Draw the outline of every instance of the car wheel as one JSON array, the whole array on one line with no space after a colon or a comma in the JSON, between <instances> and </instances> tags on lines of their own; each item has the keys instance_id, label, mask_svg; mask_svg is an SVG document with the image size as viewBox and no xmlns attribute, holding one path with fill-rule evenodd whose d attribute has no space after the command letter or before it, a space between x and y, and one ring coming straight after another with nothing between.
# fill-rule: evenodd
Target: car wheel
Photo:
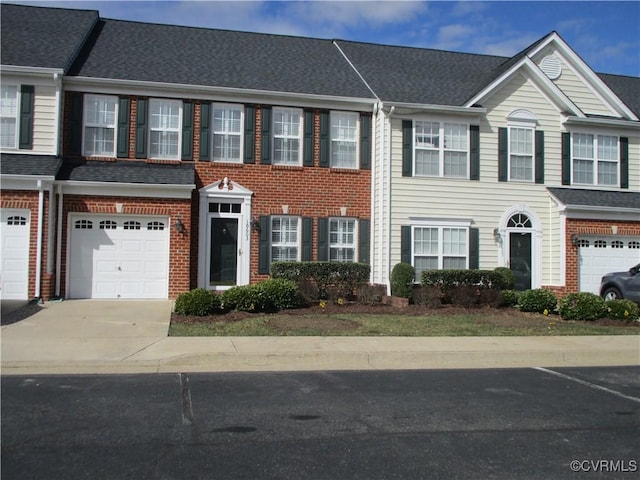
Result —
<instances>
[{"instance_id":1,"label":"car wheel","mask_svg":"<svg viewBox=\"0 0 640 480\"><path fill-rule=\"evenodd\" d=\"M623 298L620 292L617 288L613 287L608 287L603 293L603 298L608 301L611 300L618 300Z\"/></svg>"}]
</instances>

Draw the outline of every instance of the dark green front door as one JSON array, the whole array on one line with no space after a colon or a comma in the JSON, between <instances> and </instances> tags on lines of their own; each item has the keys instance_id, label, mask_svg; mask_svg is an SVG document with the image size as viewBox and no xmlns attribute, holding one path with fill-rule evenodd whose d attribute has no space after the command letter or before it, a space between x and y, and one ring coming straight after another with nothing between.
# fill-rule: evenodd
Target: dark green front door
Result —
<instances>
[{"instance_id":1,"label":"dark green front door","mask_svg":"<svg viewBox=\"0 0 640 480\"><path fill-rule=\"evenodd\" d=\"M233 218L211 218L211 244L210 267L210 277L209 281L211 286L227 285L236 285L237 281L237 244L238 220Z\"/></svg>"},{"instance_id":2,"label":"dark green front door","mask_svg":"<svg viewBox=\"0 0 640 480\"><path fill-rule=\"evenodd\" d=\"M531 275L531 263L532 258L531 251L531 233L523 233L511 232L509 237L510 241L510 251L509 255L510 263L510 269L514 272L515 278L515 290L526 290L531 289L532 280Z\"/></svg>"}]
</instances>

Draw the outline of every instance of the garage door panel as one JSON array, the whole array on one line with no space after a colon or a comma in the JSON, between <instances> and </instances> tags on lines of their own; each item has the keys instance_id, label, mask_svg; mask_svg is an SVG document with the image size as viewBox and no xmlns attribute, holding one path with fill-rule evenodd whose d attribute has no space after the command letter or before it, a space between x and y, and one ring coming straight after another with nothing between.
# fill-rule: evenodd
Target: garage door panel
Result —
<instances>
[{"instance_id":1,"label":"garage door panel","mask_svg":"<svg viewBox=\"0 0 640 480\"><path fill-rule=\"evenodd\" d=\"M609 272L626 271L632 266L640 262L640 237L620 237L605 236L601 237L587 237L579 241L579 291L590 292L598 295L602 276Z\"/></svg>"},{"instance_id":2,"label":"garage door panel","mask_svg":"<svg viewBox=\"0 0 640 480\"><path fill-rule=\"evenodd\" d=\"M28 296L29 270L30 224L30 211L25 209L3 209L0 214L0 298L5 299L26 300Z\"/></svg>"}]
</instances>

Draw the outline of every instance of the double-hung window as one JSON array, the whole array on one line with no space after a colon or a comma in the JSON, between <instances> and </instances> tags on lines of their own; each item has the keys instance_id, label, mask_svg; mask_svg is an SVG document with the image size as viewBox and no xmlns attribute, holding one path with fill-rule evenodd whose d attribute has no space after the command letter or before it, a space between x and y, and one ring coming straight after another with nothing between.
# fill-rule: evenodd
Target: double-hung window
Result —
<instances>
[{"instance_id":1,"label":"double-hung window","mask_svg":"<svg viewBox=\"0 0 640 480\"><path fill-rule=\"evenodd\" d=\"M300 261L300 218L295 216L273 216L271 219L271 262L280 261Z\"/></svg>"},{"instance_id":2,"label":"double-hung window","mask_svg":"<svg viewBox=\"0 0 640 480\"><path fill-rule=\"evenodd\" d=\"M213 160L217 161L238 163L242 161L242 131L243 109L241 105L213 104Z\"/></svg>"},{"instance_id":3,"label":"double-hung window","mask_svg":"<svg viewBox=\"0 0 640 480\"><path fill-rule=\"evenodd\" d=\"M449 122L439 122L416 120L414 124L414 169L415 175L464 178L468 177L469 144L468 139L468 125Z\"/></svg>"},{"instance_id":4,"label":"double-hung window","mask_svg":"<svg viewBox=\"0 0 640 480\"><path fill-rule=\"evenodd\" d=\"M91 156L96 156L115 157L115 148L116 146L115 137L117 117L117 108L118 100L116 96L93 95L85 95L84 102L84 131L83 154Z\"/></svg>"},{"instance_id":5,"label":"double-hung window","mask_svg":"<svg viewBox=\"0 0 640 480\"><path fill-rule=\"evenodd\" d=\"M303 131L302 110L294 108L273 108L273 164L288 165L302 165L302 135Z\"/></svg>"},{"instance_id":6,"label":"double-hung window","mask_svg":"<svg viewBox=\"0 0 640 480\"><path fill-rule=\"evenodd\" d=\"M182 102L177 100L172 100L150 99L150 133L149 137L150 151L150 157L158 159L180 159L180 130Z\"/></svg>"},{"instance_id":7,"label":"double-hung window","mask_svg":"<svg viewBox=\"0 0 640 480\"><path fill-rule=\"evenodd\" d=\"M468 269L468 228L437 226L414 226L412 240L413 265L416 272L416 281L420 281L422 272L426 270L451 269Z\"/></svg>"},{"instance_id":8,"label":"double-hung window","mask_svg":"<svg viewBox=\"0 0 640 480\"><path fill-rule=\"evenodd\" d=\"M618 186L619 157L618 148L618 136L598 135L583 133L572 133L572 176L574 184L613 186Z\"/></svg>"},{"instance_id":9,"label":"double-hung window","mask_svg":"<svg viewBox=\"0 0 640 480\"><path fill-rule=\"evenodd\" d=\"M329 221L329 260L340 262L354 262L356 259L356 242L357 236L355 219L331 218Z\"/></svg>"},{"instance_id":10,"label":"double-hung window","mask_svg":"<svg viewBox=\"0 0 640 480\"><path fill-rule=\"evenodd\" d=\"M352 112L342 112L332 111L330 114L331 156L331 167L338 168L357 168L358 124L359 114Z\"/></svg>"},{"instance_id":11,"label":"double-hung window","mask_svg":"<svg viewBox=\"0 0 640 480\"><path fill-rule=\"evenodd\" d=\"M509 127L509 179L513 181L534 182L534 144L533 140L534 132L533 128L521 127Z\"/></svg>"},{"instance_id":12,"label":"double-hung window","mask_svg":"<svg viewBox=\"0 0 640 480\"><path fill-rule=\"evenodd\" d=\"M0 147L13 149L17 147L17 135L18 95L18 87L14 85L3 85L1 87L0 110Z\"/></svg>"}]
</instances>

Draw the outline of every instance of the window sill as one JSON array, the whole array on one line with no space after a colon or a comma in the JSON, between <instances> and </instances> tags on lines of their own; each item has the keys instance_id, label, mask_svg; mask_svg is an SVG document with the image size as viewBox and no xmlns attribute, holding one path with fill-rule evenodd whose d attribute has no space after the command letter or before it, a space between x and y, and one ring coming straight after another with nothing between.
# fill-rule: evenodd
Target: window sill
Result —
<instances>
[{"instance_id":1,"label":"window sill","mask_svg":"<svg viewBox=\"0 0 640 480\"><path fill-rule=\"evenodd\" d=\"M271 167L272 170L286 170L301 171L305 168L304 167L300 165L288 165L272 164Z\"/></svg>"},{"instance_id":2,"label":"window sill","mask_svg":"<svg viewBox=\"0 0 640 480\"><path fill-rule=\"evenodd\" d=\"M146 158L145 163L152 164L182 164L182 160L178 159L147 159Z\"/></svg>"},{"instance_id":3,"label":"window sill","mask_svg":"<svg viewBox=\"0 0 640 480\"><path fill-rule=\"evenodd\" d=\"M241 162L218 161L212 161L204 161L200 163L208 163L215 166L227 168L244 168L245 164Z\"/></svg>"},{"instance_id":4,"label":"window sill","mask_svg":"<svg viewBox=\"0 0 640 480\"><path fill-rule=\"evenodd\" d=\"M343 174L358 174L362 171L361 169L353 168L349 168L331 167L330 169L330 173Z\"/></svg>"}]
</instances>

